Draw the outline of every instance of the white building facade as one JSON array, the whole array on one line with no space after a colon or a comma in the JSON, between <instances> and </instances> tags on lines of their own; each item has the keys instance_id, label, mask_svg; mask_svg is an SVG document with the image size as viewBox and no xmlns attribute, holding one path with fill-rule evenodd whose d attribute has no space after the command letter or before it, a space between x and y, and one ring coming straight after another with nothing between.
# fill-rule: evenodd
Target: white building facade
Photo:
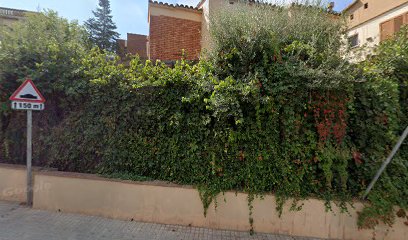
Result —
<instances>
[{"instance_id":1,"label":"white building facade","mask_svg":"<svg viewBox=\"0 0 408 240\"><path fill-rule=\"evenodd\" d=\"M382 41L391 37L400 30L402 26L408 24L408 0L356 0L344 10L344 12L348 19L348 27L349 25L348 36L349 44L353 47L367 46L372 47L379 44Z\"/></svg>"}]
</instances>

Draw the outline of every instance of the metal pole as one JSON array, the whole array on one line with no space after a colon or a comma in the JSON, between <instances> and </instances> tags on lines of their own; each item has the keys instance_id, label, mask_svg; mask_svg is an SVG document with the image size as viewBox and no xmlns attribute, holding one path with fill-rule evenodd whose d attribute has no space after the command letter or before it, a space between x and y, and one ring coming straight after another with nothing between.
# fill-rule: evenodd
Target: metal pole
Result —
<instances>
[{"instance_id":1,"label":"metal pole","mask_svg":"<svg viewBox=\"0 0 408 240\"><path fill-rule=\"evenodd\" d=\"M387 166L391 161L394 156L399 149L408 134L408 125L405 130L399 139L397 143L392 150L390 154L386 160L378 171L374 178L369 185L363 196L363 198L364 200L373 187L380 176Z\"/></svg>"},{"instance_id":2,"label":"metal pole","mask_svg":"<svg viewBox=\"0 0 408 240\"><path fill-rule=\"evenodd\" d=\"M33 203L33 196L32 175L32 110L27 110L27 205L31 207Z\"/></svg>"}]
</instances>

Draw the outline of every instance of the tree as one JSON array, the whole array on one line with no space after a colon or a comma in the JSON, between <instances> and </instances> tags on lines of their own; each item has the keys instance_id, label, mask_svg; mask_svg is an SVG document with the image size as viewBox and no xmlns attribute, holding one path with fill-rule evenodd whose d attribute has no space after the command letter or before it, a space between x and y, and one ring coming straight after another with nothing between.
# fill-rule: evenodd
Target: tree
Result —
<instances>
[{"instance_id":1,"label":"tree","mask_svg":"<svg viewBox=\"0 0 408 240\"><path fill-rule=\"evenodd\" d=\"M37 112L34 119L34 141L37 149L42 146L42 141L38 138L48 135L51 128L59 123L64 117L68 108L78 106L69 102L74 102L70 96L77 94L84 84L79 75L79 63L88 50L86 30L76 22L71 22L58 16L56 12L50 11L42 13L28 14L26 18L13 24L11 28L5 27L0 27L0 161L22 163L24 156L21 146L24 146L25 116L22 112L11 110L8 98L26 78L31 78L35 83L47 100L45 111ZM34 156L34 163L38 165L39 156ZM34 154L41 152L37 150Z\"/></svg>"},{"instance_id":2,"label":"tree","mask_svg":"<svg viewBox=\"0 0 408 240\"><path fill-rule=\"evenodd\" d=\"M95 17L90 18L85 22L85 26L89 34L90 40L97 46L101 49L112 51L116 50L116 41L119 37L119 35L116 31L116 26L112 19L110 4L109 0L99 0L99 6L96 11L92 11Z\"/></svg>"}]
</instances>

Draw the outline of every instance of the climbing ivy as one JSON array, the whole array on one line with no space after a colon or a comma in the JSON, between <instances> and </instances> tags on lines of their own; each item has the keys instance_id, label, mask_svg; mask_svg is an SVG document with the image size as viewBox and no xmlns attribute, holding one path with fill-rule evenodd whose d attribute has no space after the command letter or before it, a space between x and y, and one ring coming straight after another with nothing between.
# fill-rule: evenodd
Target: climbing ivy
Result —
<instances>
[{"instance_id":1,"label":"climbing ivy","mask_svg":"<svg viewBox=\"0 0 408 240\"><path fill-rule=\"evenodd\" d=\"M266 193L275 193L277 201L277 211L280 216L286 201L294 198L291 210L300 210L297 201L310 197L325 199L329 211L333 202L346 212L348 202L354 197L359 197L392 147L406 122L406 110L403 105L406 91L405 64L403 57L392 66L376 57L359 64L352 64L341 56L340 41L344 27L340 20L336 21L320 8L293 8L291 21L286 21L287 26L299 24L298 31L283 32L284 26L267 24L286 24L280 19L289 14L286 9L260 6L244 12L234 9L213 21L214 51L196 64L181 60L171 67L159 62L142 62L136 57L126 61L110 58L96 50L82 60L82 78L90 80L83 93L90 96L77 111L71 113L49 138L52 142L50 152L51 165L63 170L88 171L131 179L155 179L197 186L204 206L204 214L219 194L230 190L248 193L249 221L252 231L254 221L252 214L254 199ZM371 193L366 207L360 215L359 227L374 227L380 220L391 224L394 218L393 205L407 209L407 162L405 146ZM377 53L388 57L395 45L406 47L406 42L398 39L387 43ZM276 21L262 20L266 10L277 11Z\"/></svg>"},{"instance_id":2,"label":"climbing ivy","mask_svg":"<svg viewBox=\"0 0 408 240\"><path fill-rule=\"evenodd\" d=\"M315 197L325 200L329 211L333 202L346 212L349 200L360 196L391 149L397 138L407 124L407 47L406 32L380 46L374 56L361 63L353 64L342 57L341 41L344 31L342 19L334 16L318 5L306 7L294 5L291 9L268 5L254 5L243 12L238 3L211 19L213 50L196 63L179 60L172 68L161 62L142 62L137 56L126 59L112 58L111 54L96 49L75 60L77 84L74 95L67 94L81 102L64 113L64 117L44 139L44 154L50 165L61 170L97 173L112 177L136 180L160 180L197 186L204 208L204 215L219 194L228 191L248 193L249 223L253 232L253 201L271 192L276 196L278 214L282 215L285 202L293 198L291 210L302 210L298 200ZM381 221L391 224L395 217L394 206L407 210L408 162L407 146L405 144L370 194L364 210L360 214L359 227L373 227ZM405 216L401 210L397 216Z\"/></svg>"},{"instance_id":3,"label":"climbing ivy","mask_svg":"<svg viewBox=\"0 0 408 240\"><path fill-rule=\"evenodd\" d=\"M355 183L360 183L365 188L381 165L408 124L408 41L407 37L408 29L406 26L393 38L380 44L378 48L374 50L374 55L358 65L356 77L359 81L355 85L356 89L354 108L349 126L354 130L350 134L354 141L355 150L353 156L356 164L350 171L354 178ZM373 227L381 221L389 225L393 223L396 217L395 210L400 207L399 213L406 212L408 205L408 145L406 140L368 196L365 209L361 212L358 224L362 227ZM399 214L401 218L406 218L405 214Z\"/></svg>"}]
</instances>

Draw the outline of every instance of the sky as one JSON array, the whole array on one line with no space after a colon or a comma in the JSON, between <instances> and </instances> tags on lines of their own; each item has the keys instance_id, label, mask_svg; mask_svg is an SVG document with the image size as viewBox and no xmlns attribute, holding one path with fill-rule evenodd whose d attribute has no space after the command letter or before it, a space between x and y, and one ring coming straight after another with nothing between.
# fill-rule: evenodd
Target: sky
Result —
<instances>
[{"instance_id":1,"label":"sky","mask_svg":"<svg viewBox=\"0 0 408 240\"><path fill-rule=\"evenodd\" d=\"M82 23L92 16L92 10L95 10L98 4L98 0L0 0L0 7L4 7L35 11L47 9L51 9L57 11L59 15L70 20L77 20ZM126 38L126 33L148 34L147 12L148 6L148 0L110 0L113 18L118 28L117 30L120 34L122 38ZM341 11L354 0L330 0L335 2L335 11ZM199 0L162 0L163 2L184 4L196 6Z\"/></svg>"}]
</instances>

